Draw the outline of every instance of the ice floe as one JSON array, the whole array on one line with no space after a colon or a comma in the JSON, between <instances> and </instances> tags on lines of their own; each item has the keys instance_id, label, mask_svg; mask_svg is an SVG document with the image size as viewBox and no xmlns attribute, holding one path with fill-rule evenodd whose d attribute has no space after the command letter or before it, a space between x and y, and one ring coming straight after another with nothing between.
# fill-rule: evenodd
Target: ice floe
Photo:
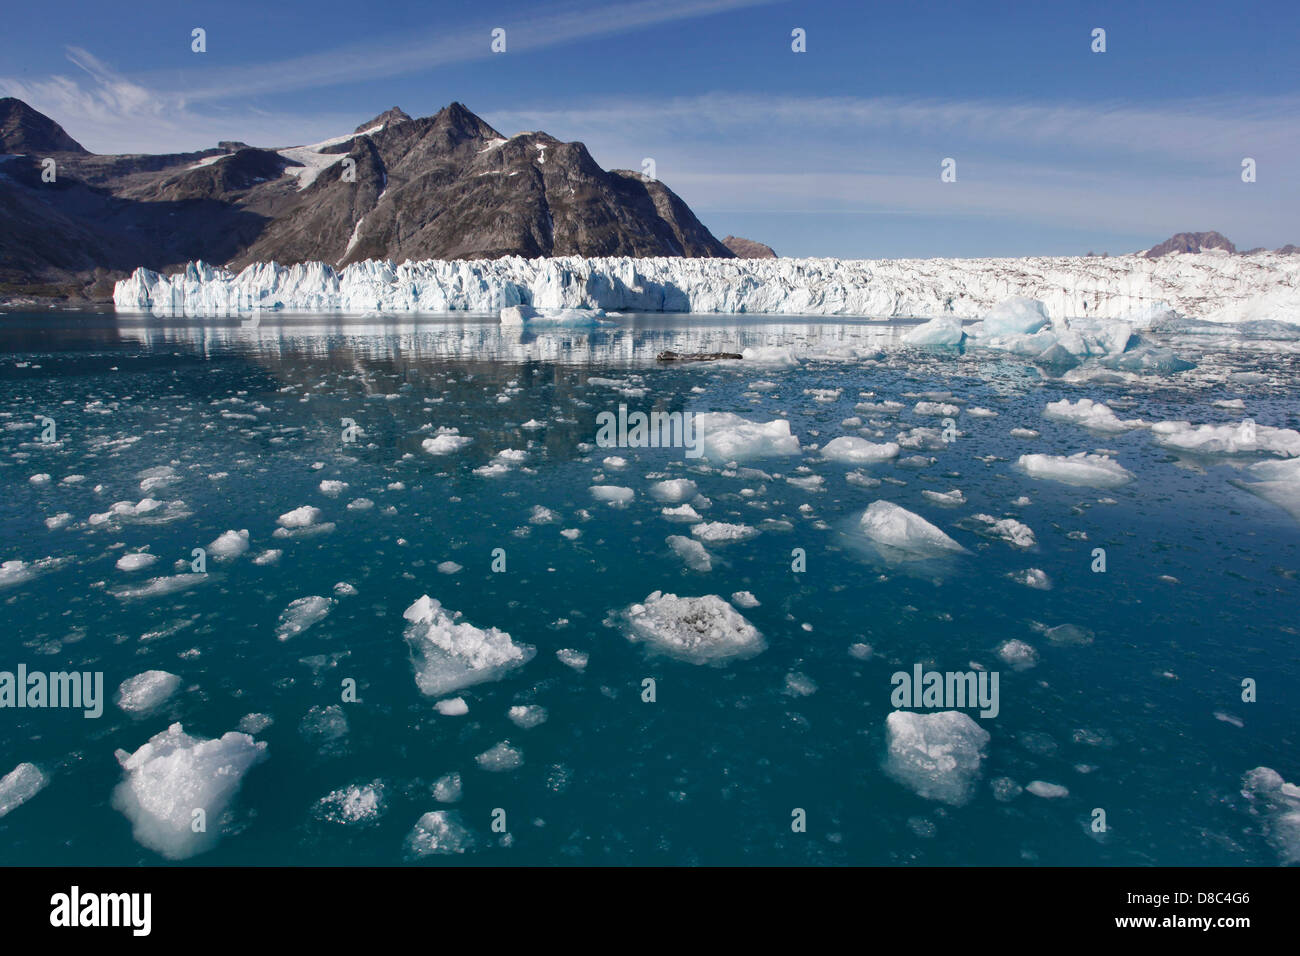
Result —
<instances>
[{"instance_id":1,"label":"ice floe","mask_svg":"<svg viewBox=\"0 0 1300 956\"><path fill-rule=\"evenodd\" d=\"M895 710L886 717L887 751L885 770L890 776L922 797L959 807L969 801L991 736L968 715L959 711L945 711L934 713L919 713Z\"/></svg>"},{"instance_id":2,"label":"ice floe","mask_svg":"<svg viewBox=\"0 0 1300 956\"><path fill-rule=\"evenodd\" d=\"M630 606L617 617L630 641L644 643L654 651L696 664L719 663L760 653L766 646L762 635L733 607L717 595L686 597L654 591L642 602Z\"/></svg>"},{"instance_id":3,"label":"ice floe","mask_svg":"<svg viewBox=\"0 0 1300 956\"><path fill-rule=\"evenodd\" d=\"M859 531L877 544L909 556L924 557L965 552L965 548L927 520L889 501L877 500L868 507L859 519Z\"/></svg>"},{"instance_id":4,"label":"ice floe","mask_svg":"<svg viewBox=\"0 0 1300 956\"><path fill-rule=\"evenodd\" d=\"M113 806L131 821L136 841L172 861L189 858L215 847L228 825L226 816L248 770L267 757L267 745L244 733L230 732L215 740L190 737L178 722L151 738L133 753L118 749L115 754L126 776L113 793ZM204 829L194 827L196 810L203 812Z\"/></svg>"},{"instance_id":5,"label":"ice floe","mask_svg":"<svg viewBox=\"0 0 1300 956\"><path fill-rule=\"evenodd\" d=\"M472 685L495 680L532 659L536 649L529 645L514 643L509 634L494 627L482 629L460 619L460 613L448 613L439 601L424 595L407 608L403 615L406 621L405 638L411 651L416 684L424 695L439 697Z\"/></svg>"},{"instance_id":6,"label":"ice floe","mask_svg":"<svg viewBox=\"0 0 1300 956\"><path fill-rule=\"evenodd\" d=\"M1070 456L1057 456L1045 454L1030 454L1019 456L1018 466L1032 478L1052 480L1073 485L1100 488L1115 488L1130 482L1134 476L1118 462L1107 456L1080 452Z\"/></svg>"},{"instance_id":7,"label":"ice floe","mask_svg":"<svg viewBox=\"0 0 1300 956\"><path fill-rule=\"evenodd\" d=\"M118 707L134 716L144 716L150 714L164 703L178 690L182 680L178 675L160 670L149 670L127 679L119 686L115 700Z\"/></svg>"}]
</instances>

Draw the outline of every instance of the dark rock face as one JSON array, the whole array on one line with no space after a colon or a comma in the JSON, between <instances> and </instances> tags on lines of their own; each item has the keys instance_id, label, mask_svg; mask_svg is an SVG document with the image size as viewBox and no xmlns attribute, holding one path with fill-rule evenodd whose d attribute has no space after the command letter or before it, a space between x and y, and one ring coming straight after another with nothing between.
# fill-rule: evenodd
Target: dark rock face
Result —
<instances>
[{"instance_id":1,"label":"dark rock face","mask_svg":"<svg viewBox=\"0 0 1300 956\"><path fill-rule=\"evenodd\" d=\"M56 123L18 99L8 97L0 99L0 154L42 154L67 152L85 154L86 150L74 140Z\"/></svg>"},{"instance_id":2,"label":"dark rock face","mask_svg":"<svg viewBox=\"0 0 1300 956\"><path fill-rule=\"evenodd\" d=\"M748 259L755 258L777 258L775 251L769 246L759 242L739 237L728 235L721 242L738 258Z\"/></svg>"},{"instance_id":3,"label":"dark rock face","mask_svg":"<svg viewBox=\"0 0 1300 956\"><path fill-rule=\"evenodd\" d=\"M1233 243L1221 234L1215 231L1192 233L1179 233L1164 242L1149 249L1143 254L1147 257L1154 258L1175 252L1184 253L1193 253L1216 249L1220 249L1235 254L1237 250Z\"/></svg>"},{"instance_id":4,"label":"dark rock face","mask_svg":"<svg viewBox=\"0 0 1300 956\"><path fill-rule=\"evenodd\" d=\"M360 124L353 132L358 134L366 132L379 126L387 126L410 121L411 117L399 108L395 106L367 122Z\"/></svg>"},{"instance_id":5,"label":"dark rock face","mask_svg":"<svg viewBox=\"0 0 1300 956\"><path fill-rule=\"evenodd\" d=\"M1300 254L1300 246L1293 244L1288 244L1276 250L1275 249L1276 254L1283 255L1291 255Z\"/></svg>"},{"instance_id":6,"label":"dark rock face","mask_svg":"<svg viewBox=\"0 0 1300 956\"><path fill-rule=\"evenodd\" d=\"M6 151L26 154L0 162L0 212L6 213L6 228L0 236L0 284L63 282L89 289L96 266L116 276L140 266L163 270L197 258L238 268L256 261L298 262L316 260L339 266L371 258L395 260L559 256L733 256L665 185L631 172L602 170L581 143L565 143L538 131L506 139L458 102L419 120L394 107L358 128L359 132L330 145L269 150L230 141L203 152L160 156L99 156L86 153L50 120L11 99L13 145ZM58 157L58 181L42 183L35 141L63 142L71 145Z\"/></svg>"}]
</instances>

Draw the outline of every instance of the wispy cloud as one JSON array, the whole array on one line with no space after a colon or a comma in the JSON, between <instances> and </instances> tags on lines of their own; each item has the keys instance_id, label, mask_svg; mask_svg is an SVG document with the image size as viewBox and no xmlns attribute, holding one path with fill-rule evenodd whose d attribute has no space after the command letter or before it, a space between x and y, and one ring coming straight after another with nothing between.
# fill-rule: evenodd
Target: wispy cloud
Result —
<instances>
[{"instance_id":1,"label":"wispy cloud","mask_svg":"<svg viewBox=\"0 0 1300 956\"><path fill-rule=\"evenodd\" d=\"M425 35L401 34L273 62L207 70L201 81L178 92L190 103L335 86L427 71L434 68L491 57L491 31L499 27L506 30L507 50L512 55L637 31L649 27L772 4L776 0L639 0L629 3L539 5L539 12L523 19L495 17L472 25L447 28L445 24Z\"/></svg>"},{"instance_id":2,"label":"wispy cloud","mask_svg":"<svg viewBox=\"0 0 1300 956\"><path fill-rule=\"evenodd\" d=\"M14 96L55 118L90 149L105 152L179 151L213 145L217 139L240 139L264 145L308 142L352 128L359 119L351 116L266 111L247 105L251 99L376 81L491 57L491 31L498 26L505 28L509 56L765 5L775 0L640 0L627 4L549 4L531 16L448 27L444 22L428 33L383 37L278 60L194 69L195 79L183 86L174 86L175 73L126 75L82 48L69 47L66 56L78 71L34 80L0 75L0 95Z\"/></svg>"}]
</instances>

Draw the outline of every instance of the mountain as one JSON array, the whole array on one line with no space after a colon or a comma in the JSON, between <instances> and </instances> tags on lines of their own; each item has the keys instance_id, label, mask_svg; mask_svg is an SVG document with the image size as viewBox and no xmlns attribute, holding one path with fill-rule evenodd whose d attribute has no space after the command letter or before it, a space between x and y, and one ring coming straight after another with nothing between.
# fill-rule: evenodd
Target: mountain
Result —
<instances>
[{"instance_id":1,"label":"mountain","mask_svg":"<svg viewBox=\"0 0 1300 956\"><path fill-rule=\"evenodd\" d=\"M738 258L777 258L776 254L771 247L759 242L739 237L728 235L721 242Z\"/></svg>"},{"instance_id":2,"label":"mountain","mask_svg":"<svg viewBox=\"0 0 1300 956\"><path fill-rule=\"evenodd\" d=\"M233 141L190 154L105 156L88 153L54 122L16 99L0 100L4 134L0 164L0 293L34 292L103 298L105 278L121 278L139 266L162 271L199 259L238 268L260 260L291 264L317 260L338 267L370 258L395 260L562 256L733 257L677 196L661 183L628 170L602 170L581 142L566 143L540 131L506 138L458 102L418 120L395 107L360 125L356 132L312 145L264 149ZM57 180L43 182L41 160L56 158Z\"/></svg>"},{"instance_id":3,"label":"mountain","mask_svg":"<svg viewBox=\"0 0 1300 956\"><path fill-rule=\"evenodd\" d=\"M53 153L67 152L85 154L86 150L74 140L56 123L18 99L6 97L0 99L0 154Z\"/></svg>"},{"instance_id":4,"label":"mountain","mask_svg":"<svg viewBox=\"0 0 1300 956\"><path fill-rule=\"evenodd\" d=\"M1224 236L1216 231L1192 233L1188 232L1176 234L1169 239L1147 250L1142 254L1149 258L1155 258L1176 252L1181 253L1194 253L1217 249L1235 254L1237 250L1234 244Z\"/></svg>"}]
</instances>

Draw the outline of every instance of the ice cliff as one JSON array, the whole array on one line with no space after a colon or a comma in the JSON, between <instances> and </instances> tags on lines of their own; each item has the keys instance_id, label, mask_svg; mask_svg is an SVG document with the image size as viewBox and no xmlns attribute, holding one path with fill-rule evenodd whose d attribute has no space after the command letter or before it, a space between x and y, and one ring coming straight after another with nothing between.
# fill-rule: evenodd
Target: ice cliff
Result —
<instances>
[{"instance_id":1,"label":"ice cliff","mask_svg":"<svg viewBox=\"0 0 1300 956\"><path fill-rule=\"evenodd\" d=\"M260 262L235 273L197 261L171 277L142 268L116 284L114 299L117 310L214 317L256 310L375 312L496 312L510 306L661 312L979 317L1007 298L1022 296L1042 301L1049 317L1120 318L1170 308L1189 316L1216 321L1277 320L1300 323L1300 257L1266 253L1246 256L1214 252L1149 258L1143 256L994 259L862 260L813 259L571 258L412 261L401 264L369 260L338 270L317 261L288 267Z\"/></svg>"}]
</instances>

